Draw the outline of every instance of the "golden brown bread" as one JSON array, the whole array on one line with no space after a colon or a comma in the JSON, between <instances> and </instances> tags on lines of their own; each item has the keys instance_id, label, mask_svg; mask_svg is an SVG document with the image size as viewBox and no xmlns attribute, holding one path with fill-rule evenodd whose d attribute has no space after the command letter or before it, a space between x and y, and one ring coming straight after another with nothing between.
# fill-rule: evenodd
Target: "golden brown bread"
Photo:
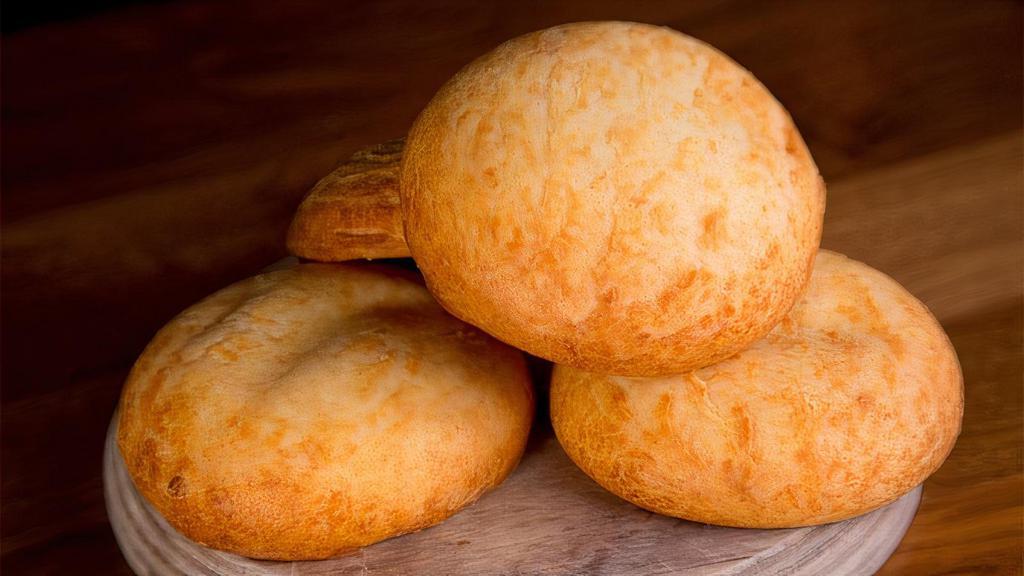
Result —
<instances>
[{"instance_id":1,"label":"golden brown bread","mask_svg":"<svg viewBox=\"0 0 1024 576\"><path fill-rule=\"evenodd\" d=\"M654 378L629 378L598 375L559 365L554 370L551 389L551 416L559 441L575 463L606 489L639 506L663 514L708 523L744 527L774 528L825 523L859 515L892 501L920 483L941 465L959 434L963 405L962 378L956 354L941 327L924 306L886 275L838 254L821 250L806 294L779 326L748 349L727 360L687 374Z\"/></svg>"},{"instance_id":2,"label":"golden brown bread","mask_svg":"<svg viewBox=\"0 0 1024 576\"><path fill-rule=\"evenodd\" d=\"M630 375L658 375L697 368L729 357L769 331L792 306L805 283L819 242L824 208L824 188L813 160L787 112L750 73L710 46L666 28L618 21L564 25L513 39L465 67L441 89L417 119L408 136L402 162L400 191L406 239L431 291L451 313L534 355L591 371Z\"/></svg>"},{"instance_id":3,"label":"golden brown bread","mask_svg":"<svg viewBox=\"0 0 1024 576\"><path fill-rule=\"evenodd\" d=\"M405 241L399 205L398 178L403 140L396 140L355 152L350 160L319 181L299 206L289 229L286 242L288 250L293 255L312 260L327 262L364 259L409 257L409 252Z\"/></svg>"},{"instance_id":4,"label":"golden brown bread","mask_svg":"<svg viewBox=\"0 0 1024 576\"><path fill-rule=\"evenodd\" d=\"M202 544L252 557L288 560L322 558L438 523L498 484L511 472L522 454L532 418L532 392L522 354L446 314L420 284L398 272L364 266L307 264L258 276L226 288L183 312L157 334L132 369L121 399L118 440L127 468L141 494L181 533Z\"/></svg>"}]
</instances>

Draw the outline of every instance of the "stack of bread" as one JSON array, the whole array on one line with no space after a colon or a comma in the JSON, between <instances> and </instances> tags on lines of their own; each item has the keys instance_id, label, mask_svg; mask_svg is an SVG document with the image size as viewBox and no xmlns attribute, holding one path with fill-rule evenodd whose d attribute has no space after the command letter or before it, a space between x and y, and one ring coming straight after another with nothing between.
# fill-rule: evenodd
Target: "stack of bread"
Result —
<instances>
[{"instance_id":1,"label":"stack of bread","mask_svg":"<svg viewBox=\"0 0 1024 576\"><path fill-rule=\"evenodd\" d=\"M160 331L139 359L126 384L119 415L119 446L136 487L175 528L199 543L257 558L302 559L323 558L440 522L506 478L521 457L533 415L533 393L521 350L555 363L550 385L550 418L563 449L582 470L607 490L643 508L688 520L739 527L792 527L847 519L892 502L936 471L956 441L962 413L962 379L953 346L926 307L886 275L836 253L819 250L826 189L788 113L750 73L708 45L666 28L618 22L564 25L511 40L468 65L444 86L417 118L406 139L365 150L318 184L296 212L287 247L306 262L240 282L189 308ZM376 265L338 261L411 256L422 274Z\"/></svg>"}]
</instances>

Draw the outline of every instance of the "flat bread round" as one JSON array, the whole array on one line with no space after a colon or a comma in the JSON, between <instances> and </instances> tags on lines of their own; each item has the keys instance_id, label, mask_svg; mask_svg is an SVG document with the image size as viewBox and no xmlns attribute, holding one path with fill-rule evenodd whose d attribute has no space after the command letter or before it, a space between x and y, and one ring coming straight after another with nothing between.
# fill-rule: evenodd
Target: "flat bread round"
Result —
<instances>
[{"instance_id":1,"label":"flat bread round","mask_svg":"<svg viewBox=\"0 0 1024 576\"><path fill-rule=\"evenodd\" d=\"M401 166L400 192L406 241L432 292L451 313L532 354L589 371L637 376L673 373L699 368L734 354L768 332L791 308L807 279L820 238L825 200L824 186L812 158L787 112L749 72L707 44L666 28L623 22L569 24L515 38L468 65L441 89L417 119L408 136Z\"/></svg>"},{"instance_id":2,"label":"flat bread round","mask_svg":"<svg viewBox=\"0 0 1024 576\"><path fill-rule=\"evenodd\" d=\"M200 544L252 557L287 560L323 558L438 523L501 482L515 466L523 451L532 419L533 394L522 354L443 312L423 286L402 272L362 266L307 264L254 277L224 289L183 312L159 332L140 357L127 380L120 407L118 440L127 468L140 493L179 531Z\"/></svg>"},{"instance_id":3,"label":"flat bread round","mask_svg":"<svg viewBox=\"0 0 1024 576\"><path fill-rule=\"evenodd\" d=\"M805 296L770 334L728 360L686 374L655 378L629 378L598 375L559 365L554 370L551 391L551 417L559 440L572 460L603 487L636 505L666 515L719 525L765 528L803 526L847 519L889 503L919 484L942 464L959 434L963 407L962 377L956 354L943 330L925 306L886 275L841 255L821 250Z\"/></svg>"}]
</instances>

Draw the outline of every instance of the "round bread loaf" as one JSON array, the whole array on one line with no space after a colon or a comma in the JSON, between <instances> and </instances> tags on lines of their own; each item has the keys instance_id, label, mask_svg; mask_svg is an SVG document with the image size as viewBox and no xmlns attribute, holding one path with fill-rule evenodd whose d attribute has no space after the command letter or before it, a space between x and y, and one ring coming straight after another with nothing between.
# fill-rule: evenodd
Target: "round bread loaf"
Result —
<instances>
[{"instance_id":1,"label":"round bread loaf","mask_svg":"<svg viewBox=\"0 0 1024 576\"><path fill-rule=\"evenodd\" d=\"M824 187L815 165L787 112L750 73L710 46L670 29L631 23L605 22L564 25L513 39L468 65L441 89L417 119L408 136L400 173L400 192L406 240L435 297L455 315L534 355L591 371L627 375L658 375L698 368L730 356L769 331L791 307L805 283L819 242L824 208Z\"/></svg>"},{"instance_id":2,"label":"round bread loaf","mask_svg":"<svg viewBox=\"0 0 1024 576\"><path fill-rule=\"evenodd\" d=\"M127 468L140 493L179 531L198 543L252 557L286 560L323 558L440 522L499 483L512 471L522 454L532 419L532 392L522 354L443 312L424 287L398 271L358 266L307 264L258 276L222 290L182 313L158 333L132 369L121 399L118 440Z\"/></svg>"},{"instance_id":3,"label":"round bread loaf","mask_svg":"<svg viewBox=\"0 0 1024 576\"><path fill-rule=\"evenodd\" d=\"M707 523L741 527L776 528L828 523L859 515L893 501L923 481L942 464L959 434L963 405L962 379L957 357L944 331L923 305L886 275L838 254L821 251L805 295L778 327L751 347L726 361L687 374L647 379L604 376L562 366L555 367L551 390L551 416L558 438L572 460L603 487L638 506L666 515Z\"/></svg>"}]
</instances>

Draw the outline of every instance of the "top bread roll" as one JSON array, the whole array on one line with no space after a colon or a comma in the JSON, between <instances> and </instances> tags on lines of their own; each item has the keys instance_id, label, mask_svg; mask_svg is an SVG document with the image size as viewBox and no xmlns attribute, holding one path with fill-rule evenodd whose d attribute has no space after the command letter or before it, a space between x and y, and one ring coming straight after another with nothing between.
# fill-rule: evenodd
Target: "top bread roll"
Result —
<instances>
[{"instance_id":1,"label":"top bread roll","mask_svg":"<svg viewBox=\"0 0 1024 576\"><path fill-rule=\"evenodd\" d=\"M408 136L400 173L400 192L406 241L432 292L451 313L534 355L587 370L624 375L655 375L695 369L728 357L769 331L790 309L806 281L819 242L824 208L824 187L813 160L787 112L751 74L712 47L670 29L633 23L603 22L560 26L513 39L466 66L439 91L415 122Z\"/></svg>"},{"instance_id":2,"label":"top bread roll","mask_svg":"<svg viewBox=\"0 0 1024 576\"><path fill-rule=\"evenodd\" d=\"M118 443L128 471L141 494L180 532L201 544L251 557L290 560L322 558L440 522L499 483L510 473L523 453L533 413L532 391L523 355L445 313L421 284L399 271L363 266L308 264L260 275L222 290L183 312L158 333L132 368L120 404Z\"/></svg>"}]
</instances>

